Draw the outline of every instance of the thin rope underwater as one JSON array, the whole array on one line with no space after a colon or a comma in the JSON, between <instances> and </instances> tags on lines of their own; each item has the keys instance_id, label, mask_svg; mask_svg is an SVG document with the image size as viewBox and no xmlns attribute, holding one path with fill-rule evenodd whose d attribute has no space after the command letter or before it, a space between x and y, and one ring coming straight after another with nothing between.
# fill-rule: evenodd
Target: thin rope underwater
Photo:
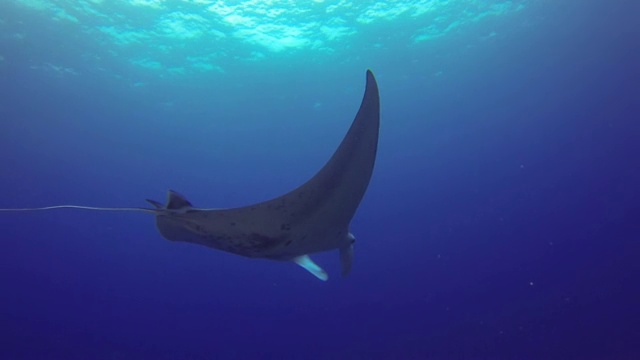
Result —
<instances>
[{"instance_id":1,"label":"thin rope underwater","mask_svg":"<svg viewBox=\"0 0 640 360\"><path fill-rule=\"evenodd\" d=\"M57 206L52 206L32 208L0 208L0 212L21 212L42 211L64 209L75 209L97 211L126 212L143 212L158 215L167 215L171 214L175 215L186 214L192 212L225 210L222 208L195 208L167 209L163 208L159 209L141 208L131 207L133 208L119 208L97 207L74 205L55 205Z\"/></svg>"},{"instance_id":2,"label":"thin rope underwater","mask_svg":"<svg viewBox=\"0 0 640 360\"><path fill-rule=\"evenodd\" d=\"M0 208L0 212L18 212L37 211L41 211L61 209L76 209L98 211L112 211L114 212L119 211L142 212L157 214L158 212L157 210L142 208L116 208L96 207L73 205L55 205L57 206L52 206L33 208L15 208L11 209L5 208Z\"/></svg>"}]
</instances>

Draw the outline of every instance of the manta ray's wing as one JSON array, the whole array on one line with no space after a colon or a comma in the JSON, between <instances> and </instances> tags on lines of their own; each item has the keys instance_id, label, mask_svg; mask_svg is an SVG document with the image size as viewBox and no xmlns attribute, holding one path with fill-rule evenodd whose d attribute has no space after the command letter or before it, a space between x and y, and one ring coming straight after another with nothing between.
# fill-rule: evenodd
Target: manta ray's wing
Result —
<instances>
[{"instance_id":1,"label":"manta ray's wing","mask_svg":"<svg viewBox=\"0 0 640 360\"><path fill-rule=\"evenodd\" d=\"M200 210L189 207L185 211L157 214L157 227L166 239L196 243L245 256L294 261L321 279L326 280L326 274L307 255L311 253L333 249L340 249L343 274L347 274L351 267L353 237L347 229L361 201L370 181L376 157L380 119L378 86L371 71L366 72L366 88L360 108L349 130L334 154L319 172L303 185L284 195L265 202L239 208L219 210Z\"/></svg>"},{"instance_id":2,"label":"manta ray's wing","mask_svg":"<svg viewBox=\"0 0 640 360\"><path fill-rule=\"evenodd\" d=\"M380 116L379 94L376 79L369 69L366 74L366 89L359 110L348 131L339 146L330 159L318 173L303 185L289 193L267 202L259 204L265 211L275 215L273 211L266 210L277 207L281 209L276 217L295 218L291 213L295 213L298 218L302 216L322 215L313 220L332 226L347 228L366 191L373 171L377 150Z\"/></svg>"},{"instance_id":3,"label":"manta ray's wing","mask_svg":"<svg viewBox=\"0 0 640 360\"><path fill-rule=\"evenodd\" d=\"M63 205L35 208L0 209L0 212L27 211L41 211L59 209L77 209L107 211L129 211L156 214L156 224L162 236L170 240L192 242L245 256L294 261L320 279L327 280L327 273L310 259L308 254L332 249L339 249L344 276L351 270L354 237L349 231L349 224L368 186L373 170L377 149L380 116L378 86L371 71L367 71L365 93L359 110L347 134L331 158L317 174L300 187L284 195L265 202L233 209L196 209L180 194L170 190L166 206L154 200L148 200L155 209L137 208L110 208L73 205Z\"/></svg>"}]
</instances>

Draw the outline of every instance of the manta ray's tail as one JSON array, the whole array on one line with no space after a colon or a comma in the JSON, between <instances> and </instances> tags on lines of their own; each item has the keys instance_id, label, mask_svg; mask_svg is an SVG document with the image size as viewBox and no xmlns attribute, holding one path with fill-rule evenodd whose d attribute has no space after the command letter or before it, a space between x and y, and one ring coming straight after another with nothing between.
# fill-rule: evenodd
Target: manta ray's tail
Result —
<instances>
[{"instance_id":1,"label":"manta ray's tail","mask_svg":"<svg viewBox=\"0 0 640 360\"><path fill-rule=\"evenodd\" d=\"M37 211L41 211L63 209L76 209L98 211L118 211L143 212L155 214L158 214L159 210L153 209L131 207L133 208L119 208L97 207L74 205L56 205L54 206L41 207L33 208L0 208L0 212L16 212Z\"/></svg>"},{"instance_id":2,"label":"manta ray's tail","mask_svg":"<svg viewBox=\"0 0 640 360\"><path fill-rule=\"evenodd\" d=\"M147 201L155 207L155 209L136 207L119 207L115 208L107 207L98 207L75 205L60 205L32 208L0 208L0 212L16 212L41 211L63 209L74 209L98 211L126 212L143 212L156 215L180 213L194 209L189 201L183 196L173 190L169 190L168 194L167 205L165 206L156 201L147 199Z\"/></svg>"}]
</instances>

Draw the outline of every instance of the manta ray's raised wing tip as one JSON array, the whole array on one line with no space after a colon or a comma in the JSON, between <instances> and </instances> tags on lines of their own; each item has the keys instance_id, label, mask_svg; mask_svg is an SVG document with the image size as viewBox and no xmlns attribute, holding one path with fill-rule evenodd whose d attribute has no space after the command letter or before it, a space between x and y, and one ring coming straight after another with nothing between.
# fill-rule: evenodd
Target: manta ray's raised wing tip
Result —
<instances>
[{"instance_id":1,"label":"manta ray's raised wing tip","mask_svg":"<svg viewBox=\"0 0 640 360\"><path fill-rule=\"evenodd\" d=\"M377 98L379 96L378 93L378 87L376 78L371 69L367 69L366 74L365 96L365 98L367 97L366 93L375 93Z\"/></svg>"},{"instance_id":2,"label":"manta ray's raised wing tip","mask_svg":"<svg viewBox=\"0 0 640 360\"><path fill-rule=\"evenodd\" d=\"M371 69L367 69L366 71L366 75L367 85L371 83L371 82L375 83L376 81L375 76L372 70Z\"/></svg>"}]
</instances>

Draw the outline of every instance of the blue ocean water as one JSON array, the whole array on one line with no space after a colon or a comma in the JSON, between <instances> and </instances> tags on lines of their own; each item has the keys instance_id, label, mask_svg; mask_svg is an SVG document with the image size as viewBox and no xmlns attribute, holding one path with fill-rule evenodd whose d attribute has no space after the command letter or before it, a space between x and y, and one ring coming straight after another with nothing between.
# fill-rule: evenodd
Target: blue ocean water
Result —
<instances>
[{"instance_id":1,"label":"blue ocean water","mask_svg":"<svg viewBox=\"0 0 640 360\"><path fill-rule=\"evenodd\" d=\"M381 90L382 120L378 157L372 181L350 229L357 237L354 268L348 278L341 278L337 252L317 254L312 257L329 272L329 281L322 283L294 264L248 259L194 245L166 241L157 233L151 215L64 210L32 213L0 213L0 359L640 359L640 294L638 257L640 234L640 3L632 0L595 1L504 0L322 1L4 0L0 6L0 209L69 204L115 207L145 206L144 198L163 200L168 189L178 190L200 208L231 207L267 200L301 185L325 163L345 133L361 101L366 69L374 70Z\"/></svg>"}]
</instances>

